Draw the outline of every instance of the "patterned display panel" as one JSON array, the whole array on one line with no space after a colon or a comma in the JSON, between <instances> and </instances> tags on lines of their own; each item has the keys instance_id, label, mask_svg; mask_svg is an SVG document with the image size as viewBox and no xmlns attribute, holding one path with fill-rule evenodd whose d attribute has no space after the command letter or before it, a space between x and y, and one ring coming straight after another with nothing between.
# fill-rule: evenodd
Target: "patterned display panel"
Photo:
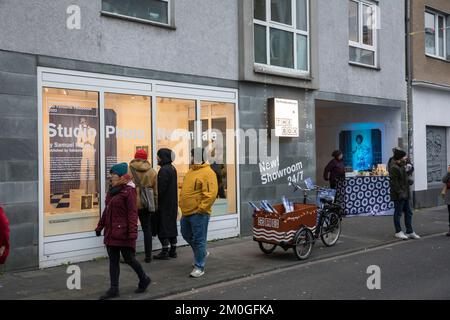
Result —
<instances>
[{"instance_id":1,"label":"patterned display panel","mask_svg":"<svg viewBox=\"0 0 450 320\"><path fill-rule=\"evenodd\" d=\"M379 176L374 176L372 177L348 177L339 181L337 191L336 201L344 204L346 215L351 216L357 215L362 216L387 215L393 215L394 211L394 205L390 197L389 177Z\"/></svg>"}]
</instances>

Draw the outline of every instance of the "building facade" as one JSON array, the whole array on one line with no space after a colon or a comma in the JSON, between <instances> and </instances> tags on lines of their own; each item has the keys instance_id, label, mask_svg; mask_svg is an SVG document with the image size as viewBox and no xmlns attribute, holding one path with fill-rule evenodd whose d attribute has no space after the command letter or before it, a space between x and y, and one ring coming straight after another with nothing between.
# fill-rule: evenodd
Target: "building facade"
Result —
<instances>
[{"instance_id":1,"label":"building facade","mask_svg":"<svg viewBox=\"0 0 450 320\"><path fill-rule=\"evenodd\" d=\"M409 2L408 14L410 31L408 56L410 68L408 74L410 78L410 108L412 132L410 146L414 158L415 168L414 202L416 207L428 207L442 205L442 200L439 196L442 185L441 180L447 171L447 167L450 163L450 2L443 0L415 0Z\"/></svg>"},{"instance_id":2,"label":"building facade","mask_svg":"<svg viewBox=\"0 0 450 320\"><path fill-rule=\"evenodd\" d=\"M319 35L319 68L320 88L315 94L317 181L323 185L323 169L331 158L332 151L338 149L343 150L345 166L356 170L367 170L378 164L386 164L392 154L392 147L405 147L407 142L405 60L405 47L404 0L359 1L347 0L345 1L319 1L319 21L321 21Z\"/></svg>"},{"instance_id":3,"label":"building facade","mask_svg":"<svg viewBox=\"0 0 450 320\"><path fill-rule=\"evenodd\" d=\"M156 169L156 151L163 146L175 149L180 184L189 167L188 158L190 147L203 146L214 152L213 164L221 182L221 189L214 208L209 230L210 239L252 235L252 210L248 203L261 201L280 202L282 195L297 201L303 196L294 192L293 185L309 177L323 185L322 171L334 149L346 149L349 166L353 166L352 139L359 135L371 143L370 164L386 163L393 146L402 146L407 139L406 108L404 2L400 0L362 1L297 0L199 1L149 0L140 2L109 0L42 1L39 5L29 0L0 2L0 151L0 200L11 222L12 251L7 270L54 266L66 262L82 261L105 255L101 238L96 238L93 231L103 208L110 166L116 162L129 162L138 148L146 148ZM142 250L142 234L137 247Z\"/></svg>"},{"instance_id":4,"label":"building facade","mask_svg":"<svg viewBox=\"0 0 450 320\"><path fill-rule=\"evenodd\" d=\"M96 238L93 231L103 208L110 166L117 162L129 162L138 148L147 149L152 165L156 168L156 151L164 146L175 150L180 186L189 166L189 154L192 147L217 145L214 132L225 133L221 146L223 161L214 164L222 183L221 192L213 209L209 234L210 240L240 235L239 176L237 138L227 133L238 128L238 53L236 49L238 29L237 1L104 1L43 1L39 3L24 1L1 1L0 8L0 118L1 123L0 136L0 200L11 222L11 254L5 269L12 270L53 266L66 262L82 261L106 255L101 238ZM137 247L142 248L142 234ZM154 247L159 248L155 237Z\"/></svg>"}]
</instances>

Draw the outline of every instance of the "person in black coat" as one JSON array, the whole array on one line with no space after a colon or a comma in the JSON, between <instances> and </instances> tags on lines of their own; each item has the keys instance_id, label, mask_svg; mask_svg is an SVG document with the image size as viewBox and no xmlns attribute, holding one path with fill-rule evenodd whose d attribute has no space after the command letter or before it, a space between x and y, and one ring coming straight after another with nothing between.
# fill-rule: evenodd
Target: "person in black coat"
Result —
<instances>
[{"instance_id":1,"label":"person in black coat","mask_svg":"<svg viewBox=\"0 0 450 320\"><path fill-rule=\"evenodd\" d=\"M323 176L324 180L329 181L330 185L330 188L335 189L337 188L337 184L339 179L345 178L345 168L343 160L343 153L339 150L335 150L332 154L333 159L328 163L324 170Z\"/></svg>"},{"instance_id":2,"label":"person in black coat","mask_svg":"<svg viewBox=\"0 0 450 320\"><path fill-rule=\"evenodd\" d=\"M178 232L177 227L178 203L178 195L177 172L172 163L175 157L174 153L170 149L162 148L157 153L157 158L160 168L157 179L158 193L157 227L156 231L159 239L162 245L162 249L160 253L154 256L154 259L168 260L170 256L172 258L177 258L176 248Z\"/></svg>"}]
</instances>

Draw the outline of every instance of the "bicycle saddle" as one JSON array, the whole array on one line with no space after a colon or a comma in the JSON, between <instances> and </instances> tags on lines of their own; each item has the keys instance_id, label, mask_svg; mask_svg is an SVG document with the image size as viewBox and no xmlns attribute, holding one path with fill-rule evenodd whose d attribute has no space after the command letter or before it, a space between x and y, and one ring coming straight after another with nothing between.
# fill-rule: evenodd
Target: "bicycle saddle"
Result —
<instances>
[{"instance_id":1,"label":"bicycle saddle","mask_svg":"<svg viewBox=\"0 0 450 320\"><path fill-rule=\"evenodd\" d=\"M333 204L334 200L332 197L321 197L320 200L321 203L328 204L330 205Z\"/></svg>"}]
</instances>

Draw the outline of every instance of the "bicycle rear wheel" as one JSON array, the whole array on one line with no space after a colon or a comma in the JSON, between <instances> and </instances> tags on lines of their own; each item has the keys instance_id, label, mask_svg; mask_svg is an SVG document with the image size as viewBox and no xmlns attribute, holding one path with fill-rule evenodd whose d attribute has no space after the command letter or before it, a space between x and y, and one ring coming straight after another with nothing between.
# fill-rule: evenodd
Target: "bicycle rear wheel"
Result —
<instances>
[{"instance_id":1,"label":"bicycle rear wheel","mask_svg":"<svg viewBox=\"0 0 450 320\"><path fill-rule=\"evenodd\" d=\"M324 217L322 224L321 233L321 239L325 246L329 247L334 246L337 242L339 238L341 231L341 220L337 213L332 212L328 216Z\"/></svg>"}]
</instances>

